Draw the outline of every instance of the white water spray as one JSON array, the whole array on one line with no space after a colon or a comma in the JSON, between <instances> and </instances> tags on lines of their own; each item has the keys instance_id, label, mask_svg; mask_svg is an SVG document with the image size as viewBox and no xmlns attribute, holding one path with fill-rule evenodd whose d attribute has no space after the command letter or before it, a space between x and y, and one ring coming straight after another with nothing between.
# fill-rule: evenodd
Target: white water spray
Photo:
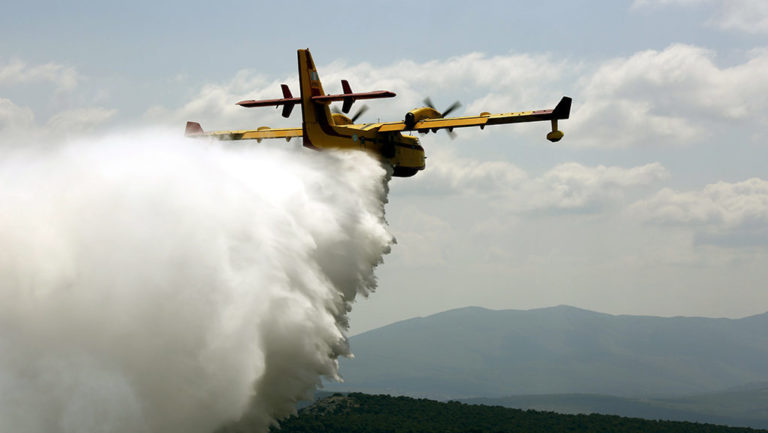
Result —
<instances>
[{"instance_id":1,"label":"white water spray","mask_svg":"<svg viewBox=\"0 0 768 433\"><path fill-rule=\"evenodd\" d=\"M208 432L245 414L249 424L264 430L274 420L292 413L296 400L310 396L322 376L337 377L337 357L349 354L344 332L351 301L375 288L374 269L393 242L382 215L386 197L385 170L373 159L361 153L320 153L205 142L154 132L22 152L4 152L0 159L0 432L73 432Z\"/></svg>"}]
</instances>

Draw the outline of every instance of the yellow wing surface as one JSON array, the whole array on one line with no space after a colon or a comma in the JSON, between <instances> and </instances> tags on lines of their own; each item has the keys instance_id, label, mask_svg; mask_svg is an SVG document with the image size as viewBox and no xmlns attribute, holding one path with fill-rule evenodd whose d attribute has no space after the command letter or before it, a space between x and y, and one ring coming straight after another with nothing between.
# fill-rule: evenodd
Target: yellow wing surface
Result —
<instances>
[{"instance_id":1,"label":"yellow wing surface","mask_svg":"<svg viewBox=\"0 0 768 433\"><path fill-rule=\"evenodd\" d=\"M206 136L215 138L221 140L247 140L254 139L259 141L263 139L272 139L283 138L289 140L294 137L302 137L302 128L289 128L275 129L267 127L261 127L255 130L241 130L204 132L199 123L195 122L187 122L185 135L190 136Z\"/></svg>"},{"instance_id":2,"label":"yellow wing surface","mask_svg":"<svg viewBox=\"0 0 768 433\"><path fill-rule=\"evenodd\" d=\"M477 116L471 116L448 118L432 118L420 120L409 127L405 121L384 123L379 127L378 132L405 131L435 132L440 129L448 129L477 126L483 128L488 125L542 121L550 120L555 122L559 119L568 119L572 99L564 96L554 109L495 114L483 113Z\"/></svg>"}]
</instances>

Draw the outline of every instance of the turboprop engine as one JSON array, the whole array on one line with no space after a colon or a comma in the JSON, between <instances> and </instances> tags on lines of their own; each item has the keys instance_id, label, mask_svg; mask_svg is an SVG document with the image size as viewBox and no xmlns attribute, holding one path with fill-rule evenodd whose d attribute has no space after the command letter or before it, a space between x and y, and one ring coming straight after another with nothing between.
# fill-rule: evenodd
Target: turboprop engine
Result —
<instances>
[{"instance_id":1,"label":"turboprop engine","mask_svg":"<svg viewBox=\"0 0 768 433\"><path fill-rule=\"evenodd\" d=\"M406 129L413 129L416 124L421 121L427 119L431 119L444 118L453 111L461 106L460 102L456 101L443 112L442 113L436 110L430 98L429 97L424 100L425 107L417 108L406 113L404 120Z\"/></svg>"}]
</instances>

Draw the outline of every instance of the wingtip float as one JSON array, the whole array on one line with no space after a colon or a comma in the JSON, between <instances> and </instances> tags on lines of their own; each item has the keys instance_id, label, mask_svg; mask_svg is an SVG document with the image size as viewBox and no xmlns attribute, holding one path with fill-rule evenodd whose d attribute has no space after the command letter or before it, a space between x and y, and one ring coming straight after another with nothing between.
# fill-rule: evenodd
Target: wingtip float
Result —
<instances>
[{"instance_id":1,"label":"wingtip float","mask_svg":"<svg viewBox=\"0 0 768 433\"><path fill-rule=\"evenodd\" d=\"M195 137L212 137L224 140L270 139L283 138L288 141L295 137L301 137L304 146L315 150L330 149L351 149L368 151L393 167L393 176L408 177L425 168L425 153L417 137L402 134L403 131L425 133L446 129L452 135L455 128L474 127L512 123L551 121L551 131L545 136L549 141L557 142L565 135L558 128L558 120L569 118L572 99L564 96L554 109L496 114L484 112L476 116L444 117L459 106L458 102L441 113L434 108L428 98L424 106L407 112L403 121L365 124L354 124L355 119L368 107L363 106L357 114L351 118L346 115L357 100L388 98L396 96L393 92L383 90L359 93L353 92L347 80L341 80L343 94L325 94L311 55L308 49L299 49L298 56L300 95L295 98L286 84L280 85L284 98L265 100L248 100L237 102L239 106L248 107L283 106L282 116L288 118L296 105L302 106L302 127L278 129L263 127L253 130L219 131L205 132L199 123L187 121L185 135ZM330 103L337 101L342 102L341 112L331 112Z\"/></svg>"}]
</instances>

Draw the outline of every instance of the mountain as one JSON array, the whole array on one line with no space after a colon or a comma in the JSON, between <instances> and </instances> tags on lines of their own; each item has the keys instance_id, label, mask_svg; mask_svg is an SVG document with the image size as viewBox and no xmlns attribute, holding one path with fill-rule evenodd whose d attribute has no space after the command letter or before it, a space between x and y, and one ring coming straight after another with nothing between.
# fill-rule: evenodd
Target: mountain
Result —
<instances>
[{"instance_id":1,"label":"mountain","mask_svg":"<svg viewBox=\"0 0 768 433\"><path fill-rule=\"evenodd\" d=\"M348 395L334 395L318 401L300 411L298 415L280 422L280 427L273 427L270 431L274 433L324 432L347 433L431 432L458 433L483 433L512 432L543 433L567 431L576 433L587 432L639 433L644 432L673 433L677 432L736 433L759 433L755 430L694 423L644 420L603 415L563 415L550 412L526 411L497 407L464 404L457 402L440 402L421 399L352 393ZM254 431L242 421L220 428L216 433L229 433Z\"/></svg>"},{"instance_id":2,"label":"mountain","mask_svg":"<svg viewBox=\"0 0 768 433\"><path fill-rule=\"evenodd\" d=\"M768 380L768 313L741 319L717 319L694 317L676 317L670 318L604 314L566 306L530 310L491 310L475 307L453 310L426 317L402 321L352 337L351 346L356 358L341 360L342 384L327 384L326 389L332 391L343 390L429 397L440 399L507 396L511 395L580 393L613 395L627 397L680 395L713 392L741 384Z\"/></svg>"}]
</instances>

